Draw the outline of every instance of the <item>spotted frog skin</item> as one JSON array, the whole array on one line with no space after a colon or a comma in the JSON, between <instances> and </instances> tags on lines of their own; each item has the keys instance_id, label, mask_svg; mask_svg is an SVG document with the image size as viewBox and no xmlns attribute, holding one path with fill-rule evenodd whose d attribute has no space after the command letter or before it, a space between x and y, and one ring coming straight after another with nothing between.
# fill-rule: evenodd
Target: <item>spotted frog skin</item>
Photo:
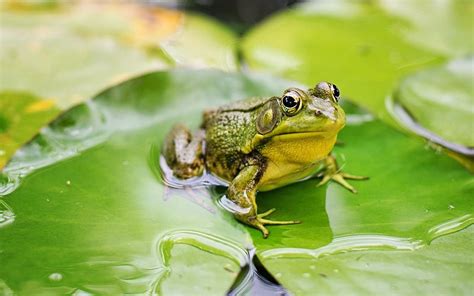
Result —
<instances>
[{"instance_id":1,"label":"spotted frog skin","mask_svg":"<svg viewBox=\"0 0 474 296\"><path fill-rule=\"evenodd\" d=\"M345 113L338 104L339 90L333 83L321 82L315 88L304 90L297 88L290 88L284 91L283 95L266 98L253 98L237 102L212 110L205 111L201 128L193 134L183 125L175 125L166 137L162 151L167 164L177 178L186 179L202 175L205 170L225 180L229 183L226 195L240 210L233 214L239 221L261 230L265 239L269 233L265 225L280 225L301 223L297 221L274 221L267 218L275 209L259 214L257 210L256 196L258 191L267 191L315 176L323 177L318 185L324 184L330 180L334 180L352 192L357 192L345 179L364 179L365 177L353 176L340 171L335 160L330 154L336 142L337 135L345 123Z\"/></svg>"}]
</instances>

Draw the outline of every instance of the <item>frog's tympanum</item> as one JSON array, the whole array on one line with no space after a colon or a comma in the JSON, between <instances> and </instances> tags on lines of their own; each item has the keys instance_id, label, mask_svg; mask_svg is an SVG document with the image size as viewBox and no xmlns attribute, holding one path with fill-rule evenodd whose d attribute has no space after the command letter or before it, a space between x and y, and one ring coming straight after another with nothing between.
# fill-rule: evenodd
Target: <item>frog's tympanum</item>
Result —
<instances>
[{"instance_id":1,"label":"frog's tympanum","mask_svg":"<svg viewBox=\"0 0 474 296\"><path fill-rule=\"evenodd\" d=\"M236 102L204 113L201 129L193 134L184 126L178 125L171 130L164 143L163 156L176 178L186 179L202 175L205 171L229 182L226 195L240 210L234 213L235 217L242 222L259 229L266 238L269 233L264 225L273 225L296 224L300 221L274 221L267 218L275 209L262 213L257 212L256 196L258 191L267 191L315 176L322 177L318 185L322 185L332 179L351 191L356 191L345 179L363 179L364 177L354 176L341 172L330 153L336 141L337 135L345 123L345 113L338 104L339 90L333 83L321 82L313 89L304 90L297 88L286 89L281 97L255 98Z\"/></svg>"}]
</instances>

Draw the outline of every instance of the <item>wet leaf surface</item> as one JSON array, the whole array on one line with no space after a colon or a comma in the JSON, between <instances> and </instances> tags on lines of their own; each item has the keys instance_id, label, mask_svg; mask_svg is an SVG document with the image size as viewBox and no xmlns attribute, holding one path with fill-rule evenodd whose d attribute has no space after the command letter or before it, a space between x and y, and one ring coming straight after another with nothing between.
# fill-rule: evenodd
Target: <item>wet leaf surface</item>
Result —
<instances>
[{"instance_id":1,"label":"wet leaf surface","mask_svg":"<svg viewBox=\"0 0 474 296\"><path fill-rule=\"evenodd\" d=\"M474 266L472 250L465 246L472 246L473 242L474 227L470 227L458 233L437 239L428 247L415 250L366 250L362 249L320 257L280 258L272 258L265 261L266 266L276 274L278 280L295 295L369 295L381 294L388 295L404 295L408 294L427 295L470 295L474 287L471 279Z\"/></svg>"},{"instance_id":2,"label":"wet leaf surface","mask_svg":"<svg viewBox=\"0 0 474 296\"><path fill-rule=\"evenodd\" d=\"M262 263L292 291L308 294L315 288L301 279L291 284L291 275L281 274L280 258L318 258L319 254L345 253L349 256L359 250L366 250L369 265L387 259L387 270L372 283L396 285L399 279L391 276L391 270L403 269L389 256L418 256L415 250L432 250L427 245L433 238L459 230L472 224L473 177L451 159L424 147L423 140L403 134L361 112L351 116L340 137L342 145L335 150L345 171L372 177L369 181L352 182L360 192L356 196L335 184L316 189L316 180L309 180L258 195L260 211L273 207L278 208L271 218L304 220L300 225L272 227L270 237L264 241L259 232L239 223L217 204L218 193L201 188L183 190L164 187L157 172L159 149L164 137L174 123L183 122L194 129L201 121L200 110L249 96L278 94L292 84L275 78L218 72L218 71L176 71L152 73L110 88L93 99L68 111L42 131L35 140L21 149L4 171L0 184L1 199L0 218L0 288L26 294L34 292L57 293L87 292L103 294L183 291L221 295L231 286L239 269L248 259L247 249L255 246ZM407 286L414 285L422 276L416 271L427 266L415 259L412 269L404 270ZM306 273L314 261L295 260L284 270ZM453 245L467 254L472 253L470 245L454 241ZM362 285L371 278L356 270L359 281L353 285ZM337 261L338 269L349 268L353 261ZM459 268L460 278L468 277L468 268ZM349 105L344 108L351 113L355 108ZM381 249L388 257L377 257Z\"/></svg>"}]
</instances>

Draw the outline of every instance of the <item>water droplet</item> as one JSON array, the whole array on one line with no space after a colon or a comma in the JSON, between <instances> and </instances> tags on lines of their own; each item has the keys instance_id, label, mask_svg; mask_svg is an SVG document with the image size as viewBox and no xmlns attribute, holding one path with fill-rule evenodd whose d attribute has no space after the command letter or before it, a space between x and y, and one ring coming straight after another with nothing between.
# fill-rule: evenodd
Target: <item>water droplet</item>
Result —
<instances>
[{"instance_id":1,"label":"water droplet","mask_svg":"<svg viewBox=\"0 0 474 296\"><path fill-rule=\"evenodd\" d=\"M316 268L316 266L314 265L310 265L310 269L313 270L317 269Z\"/></svg>"},{"instance_id":2,"label":"water droplet","mask_svg":"<svg viewBox=\"0 0 474 296\"><path fill-rule=\"evenodd\" d=\"M0 149L0 156L2 156L6 154L6 152L4 150Z\"/></svg>"},{"instance_id":3,"label":"water droplet","mask_svg":"<svg viewBox=\"0 0 474 296\"><path fill-rule=\"evenodd\" d=\"M69 180L67 180L66 183L67 186L70 186L71 185L71 181Z\"/></svg>"},{"instance_id":4,"label":"water droplet","mask_svg":"<svg viewBox=\"0 0 474 296\"><path fill-rule=\"evenodd\" d=\"M309 273L303 273L303 277L307 278L311 277L311 274Z\"/></svg>"},{"instance_id":5,"label":"water droplet","mask_svg":"<svg viewBox=\"0 0 474 296\"><path fill-rule=\"evenodd\" d=\"M454 209L456 207L452 205L449 205L448 208L450 210Z\"/></svg>"},{"instance_id":6,"label":"water droplet","mask_svg":"<svg viewBox=\"0 0 474 296\"><path fill-rule=\"evenodd\" d=\"M338 273L340 271L337 269L332 270L336 273Z\"/></svg>"},{"instance_id":7,"label":"water droplet","mask_svg":"<svg viewBox=\"0 0 474 296\"><path fill-rule=\"evenodd\" d=\"M4 201L0 199L0 227L4 226L13 222L15 217L15 215L11 207Z\"/></svg>"},{"instance_id":8,"label":"water droplet","mask_svg":"<svg viewBox=\"0 0 474 296\"><path fill-rule=\"evenodd\" d=\"M58 273L54 273L50 274L48 278L50 279L48 280L55 281L61 281L63 277L62 274Z\"/></svg>"},{"instance_id":9,"label":"water droplet","mask_svg":"<svg viewBox=\"0 0 474 296\"><path fill-rule=\"evenodd\" d=\"M282 273L279 272L274 275L278 278L281 278L282 277Z\"/></svg>"},{"instance_id":10,"label":"water droplet","mask_svg":"<svg viewBox=\"0 0 474 296\"><path fill-rule=\"evenodd\" d=\"M7 195L13 191L18 187L19 183L19 178L17 177L12 176L9 174L4 173L6 172L0 172L0 196L4 196Z\"/></svg>"}]
</instances>

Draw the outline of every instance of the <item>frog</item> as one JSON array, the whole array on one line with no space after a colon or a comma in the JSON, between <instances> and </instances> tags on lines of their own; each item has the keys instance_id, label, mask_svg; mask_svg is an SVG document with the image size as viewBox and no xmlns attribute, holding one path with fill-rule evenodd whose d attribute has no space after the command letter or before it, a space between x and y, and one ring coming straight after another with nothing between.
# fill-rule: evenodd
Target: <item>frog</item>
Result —
<instances>
[{"instance_id":1,"label":"frog","mask_svg":"<svg viewBox=\"0 0 474 296\"><path fill-rule=\"evenodd\" d=\"M342 171L331 152L336 143L338 134L345 124L345 112L339 104L340 90L336 85L329 82L320 82L313 88L306 89L295 87L288 88L279 96L249 98L205 110L200 128L193 132L182 124L175 124L165 138L162 149L162 155L175 178L184 180L199 177L208 172L224 181L227 186L225 197L237 210L232 212L237 220L261 231L265 239L270 235L267 226L297 224L302 222L298 220L281 221L272 220L267 217L276 210L274 208L259 214L256 197L258 193L271 190L297 182L313 178L322 178L316 186L321 186L333 180L355 194L356 190L347 180L361 180L367 177L348 174Z\"/></svg>"}]
</instances>

